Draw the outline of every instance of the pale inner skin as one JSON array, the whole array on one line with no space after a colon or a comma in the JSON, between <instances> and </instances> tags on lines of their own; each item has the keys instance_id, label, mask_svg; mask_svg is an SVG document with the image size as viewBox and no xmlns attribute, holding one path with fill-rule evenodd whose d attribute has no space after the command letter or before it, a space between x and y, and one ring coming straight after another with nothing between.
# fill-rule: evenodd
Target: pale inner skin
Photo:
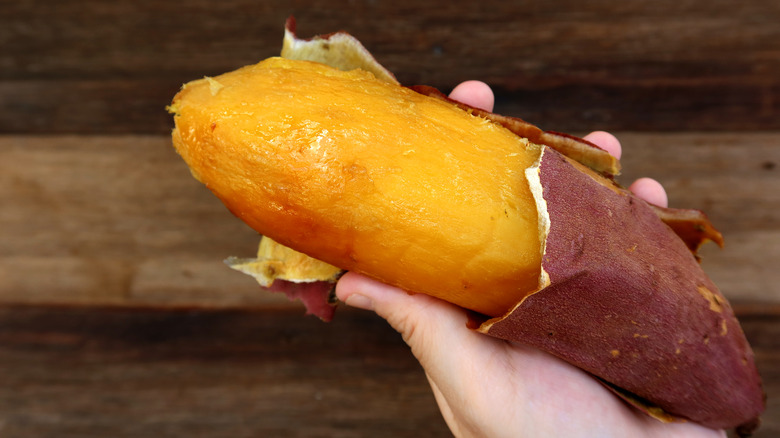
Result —
<instances>
[{"instance_id":1,"label":"pale inner skin","mask_svg":"<svg viewBox=\"0 0 780 438\"><path fill-rule=\"evenodd\" d=\"M297 250L344 269L358 271L411 291L430 294L492 316L501 315L539 285L541 249L537 210L524 173L537 159L541 149L498 125L465 112L452 105L382 81L362 70L343 72L317 63L273 58L218 77L189 83L171 105L177 116L173 142L198 179L205 183L233 212L259 232Z\"/></svg>"}]
</instances>

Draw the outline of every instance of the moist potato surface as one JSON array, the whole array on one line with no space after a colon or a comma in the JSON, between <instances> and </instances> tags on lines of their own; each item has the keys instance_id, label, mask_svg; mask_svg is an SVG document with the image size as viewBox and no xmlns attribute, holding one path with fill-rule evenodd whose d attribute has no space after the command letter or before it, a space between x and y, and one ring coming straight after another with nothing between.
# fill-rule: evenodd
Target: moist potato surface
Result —
<instances>
[{"instance_id":1,"label":"moist potato surface","mask_svg":"<svg viewBox=\"0 0 780 438\"><path fill-rule=\"evenodd\" d=\"M207 185L235 214L259 232L297 250L342 268L361 272L412 291L430 294L492 316L500 315L538 285L541 259L537 208L523 172L538 159L540 148L493 123L472 115L452 105L382 81L361 70L344 72L316 63L273 58L215 78L207 78L186 84L171 105L176 115L175 146L197 178Z\"/></svg>"}]
</instances>

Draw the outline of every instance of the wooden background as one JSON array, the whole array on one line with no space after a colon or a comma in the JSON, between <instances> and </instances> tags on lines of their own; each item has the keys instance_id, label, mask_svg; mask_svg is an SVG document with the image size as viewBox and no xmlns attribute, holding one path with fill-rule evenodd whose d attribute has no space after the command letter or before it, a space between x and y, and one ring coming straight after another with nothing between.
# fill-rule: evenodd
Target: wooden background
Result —
<instances>
[{"instance_id":1,"label":"wooden background","mask_svg":"<svg viewBox=\"0 0 780 438\"><path fill-rule=\"evenodd\" d=\"M0 437L43 437L449 436L421 370L397 334L370 313L342 309L330 325L302 315L300 305L259 292L253 280L227 269L220 261L228 255L252 256L258 238L191 177L170 146L171 119L163 109L183 81L221 73L279 53L285 17L295 14L301 37L343 29L359 37L402 82L431 84L447 91L463 79L484 79L496 89L498 112L522 117L547 129L582 134L598 128L614 131L624 143L624 183L644 174L661 180L669 191L672 206L704 209L726 237L726 249L705 248L704 266L732 301L754 347L770 400L760 438L780 435L780 168L780 1L578 1L468 2L403 0L305 1L28 1L3 1L0 10Z\"/></svg>"}]
</instances>

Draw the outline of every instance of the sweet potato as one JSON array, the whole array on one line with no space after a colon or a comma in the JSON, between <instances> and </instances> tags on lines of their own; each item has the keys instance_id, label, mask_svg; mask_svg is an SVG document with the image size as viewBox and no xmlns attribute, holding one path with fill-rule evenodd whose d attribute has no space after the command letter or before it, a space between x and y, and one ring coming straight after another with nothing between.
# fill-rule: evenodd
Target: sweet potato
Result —
<instances>
[{"instance_id":1,"label":"sweet potato","mask_svg":"<svg viewBox=\"0 0 780 438\"><path fill-rule=\"evenodd\" d=\"M702 270L694 252L706 240L722 241L720 235L701 214L652 207L617 185L612 179L620 164L602 150L580 139L541 130L521 120L495 115L453 102L431 88L404 88L353 38L343 32L307 41L294 37L293 23L288 23L282 58L272 58L217 77L193 81L182 88L169 109L176 115L173 143L196 177L218 196L232 212L263 235L337 268L320 265L314 270L332 278L339 269L357 271L414 292L430 294L486 316L477 330L486 334L539 347L593 374L630 402L661 419L687 419L713 427L752 427L765 404L751 350L727 301ZM257 260L232 261L268 284L279 275L278 263L267 250ZM311 262L298 254L293 265ZM299 280L306 281L307 273L298 271Z\"/></svg>"}]
</instances>

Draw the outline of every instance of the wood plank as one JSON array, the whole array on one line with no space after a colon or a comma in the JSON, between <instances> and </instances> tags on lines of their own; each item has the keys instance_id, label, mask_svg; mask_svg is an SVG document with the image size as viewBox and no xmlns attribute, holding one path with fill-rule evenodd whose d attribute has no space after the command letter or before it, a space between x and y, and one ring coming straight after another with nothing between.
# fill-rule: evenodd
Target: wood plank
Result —
<instances>
[{"instance_id":1,"label":"wood plank","mask_svg":"<svg viewBox=\"0 0 780 438\"><path fill-rule=\"evenodd\" d=\"M126 79L118 78L99 80L67 79L53 79L39 80L29 79L0 81L0 133L40 133L99 133L108 134L169 133L173 126L172 117L164 110L185 80L169 79Z\"/></svg>"},{"instance_id":2,"label":"wood plank","mask_svg":"<svg viewBox=\"0 0 780 438\"><path fill-rule=\"evenodd\" d=\"M290 13L297 16L302 37L345 28L357 36L406 84L426 83L447 90L464 79L484 79L498 90L499 111L526 118L549 129L566 131L596 128L632 130L735 130L780 129L777 99L780 88L780 8L775 1L749 0L735 4L727 0L681 2L672 0L644 3L601 0L584 3L570 0L503 2L487 7L478 2L456 5L444 1L350 2L315 0L299 5L277 0L257 4L241 0L227 0L216 4L202 0L167 4L145 0L133 3L67 0L55 3L30 0L9 3L0 16L0 133L162 133L168 129L162 110L178 84L205 75L214 75L279 53L283 21Z\"/></svg>"},{"instance_id":3,"label":"wood plank","mask_svg":"<svg viewBox=\"0 0 780 438\"><path fill-rule=\"evenodd\" d=\"M254 281L225 267L220 261L229 255L249 256L254 253L258 235L235 218L204 187L194 180L173 150L167 136L0 136L0 204L11 207L0 209L0 303L109 305L132 306L300 308L277 296L259 292ZM780 303L776 285L780 283L780 273L775 266L780 254L780 177L776 165L780 160L780 134L694 133L662 134L618 133L625 146L625 182L641 174L656 177L668 187L673 206L703 208L726 236L727 248L719 251L713 244L704 249L704 266L729 298L746 305L753 303Z\"/></svg>"},{"instance_id":4,"label":"wood plank","mask_svg":"<svg viewBox=\"0 0 780 438\"><path fill-rule=\"evenodd\" d=\"M392 437L449 436L422 371L397 334L374 315L352 312L331 324L287 312L161 312L149 311L22 308L0 308L0 427L0 435L18 437L215 437L220 436L243 437L271 436L300 437Z\"/></svg>"},{"instance_id":5,"label":"wood plank","mask_svg":"<svg viewBox=\"0 0 780 438\"><path fill-rule=\"evenodd\" d=\"M780 151L777 132L755 133L727 132L709 133L705 132L687 133L642 133L618 132L618 136L623 146L623 172L619 179L625 186L638 177L648 176L659 180L669 190L670 206L680 208L697 208L705 211L717 226L728 233L773 229L780 220L780 212L772 211L780 202L780 195L777 191Z\"/></svg>"},{"instance_id":6,"label":"wood plank","mask_svg":"<svg viewBox=\"0 0 780 438\"><path fill-rule=\"evenodd\" d=\"M237 220L199 183L193 179L166 137L138 137L7 137L0 140L0 204L13 207L0 209L0 301L23 303L75 303L101 305L246 306L288 306L287 301L275 295L261 294L254 280L229 269L220 261L229 255L251 256L256 250L257 234Z\"/></svg>"},{"instance_id":7,"label":"wood plank","mask_svg":"<svg viewBox=\"0 0 780 438\"><path fill-rule=\"evenodd\" d=\"M451 436L439 414L424 375L399 336L380 319L367 312L344 311L331 324L285 312L212 311L186 312L0 306L0 429L0 434L19 438L49 436L72 437L218 437L282 436L297 437L440 437ZM741 319L754 349L770 400L758 438L768 438L780 435L780 321L777 317L753 316Z\"/></svg>"},{"instance_id":8,"label":"wood plank","mask_svg":"<svg viewBox=\"0 0 780 438\"><path fill-rule=\"evenodd\" d=\"M651 80L662 76L690 82L693 78L760 77L776 83L767 67L777 65L778 31L775 25L780 6L759 0L741 2L738 8L728 0L684 3L662 0L651 5L600 0L584 5L572 0L536 1L520 4L505 2L488 8L476 3L456 5L441 1L421 2L402 0L392 4L382 2L349 8L336 1L316 0L291 8L282 0L273 0L260 5L240 0L226 0L218 5L201 0L175 5L146 1L108 4L95 0L67 0L55 3L27 0L8 5L0 19L5 20L0 35L9 43L0 58L5 78L46 77L103 77L154 76L176 71L197 75L216 73L248 60L278 53L284 20L292 13L298 18L301 37L346 29L360 38L390 67L407 75L409 80L435 72L437 83L453 83L452 74L458 70L490 72L488 76L515 81L515 89L529 76L543 78L549 86L569 75L603 79L614 78ZM508 74L507 66L527 74L519 77ZM703 64L714 68L705 72L700 69ZM573 71L573 65L581 65L584 69ZM641 70L631 69L630 65L646 67ZM752 71L749 66L764 67Z\"/></svg>"},{"instance_id":9,"label":"wood plank","mask_svg":"<svg viewBox=\"0 0 780 438\"><path fill-rule=\"evenodd\" d=\"M566 84L549 88L543 87L508 91L497 81L490 81L496 92L496 112L523 118L547 130L570 132L585 130L698 131L708 130L719 131L779 130L780 124L775 99L780 93L780 85L758 85L752 82L672 85L622 83L612 84ZM179 75L175 78L84 80L80 79L26 80L0 81L0 133L9 134L161 134L169 132L173 125L172 118L164 111L181 84L204 75ZM447 92L459 81L484 77L486 75L463 73L451 84L438 84L439 88Z\"/></svg>"}]
</instances>

